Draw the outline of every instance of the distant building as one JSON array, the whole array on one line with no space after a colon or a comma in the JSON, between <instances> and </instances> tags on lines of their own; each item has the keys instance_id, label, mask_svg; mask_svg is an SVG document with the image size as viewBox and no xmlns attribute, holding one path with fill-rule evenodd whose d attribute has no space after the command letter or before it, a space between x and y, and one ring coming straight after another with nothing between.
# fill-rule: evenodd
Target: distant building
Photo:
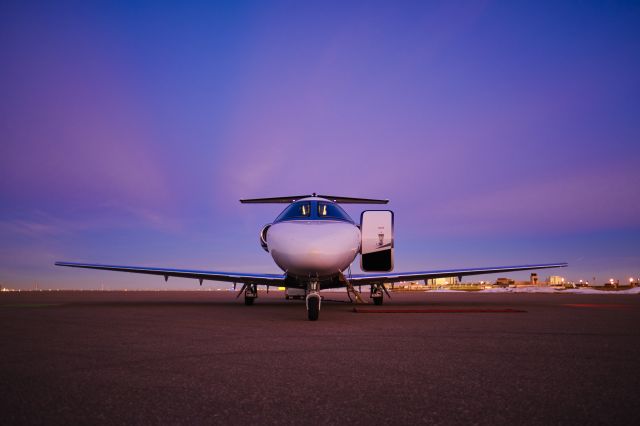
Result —
<instances>
[{"instance_id":1,"label":"distant building","mask_svg":"<svg viewBox=\"0 0 640 426\"><path fill-rule=\"evenodd\" d=\"M445 278L441 278L429 279L425 280L425 284L429 286L448 286L455 285L459 284L458 277L443 277Z\"/></svg>"},{"instance_id":2,"label":"distant building","mask_svg":"<svg viewBox=\"0 0 640 426\"><path fill-rule=\"evenodd\" d=\"M497 279L495 285L498 286L503 287L507 287L511 285L515 285L515 280L503 277L502 277Z\"/></svg>"},{"instance_id":3,"label":"distant building","mask_svg":"<svg viewBox=\"0 0 640 426\"><path fill-rule=\"evenodd\" d=\"M547 283L550 285L563 285L565 282L565 278L561 276L551 276L547 278Z\"/></svg>"},{"instance_id":4,"label":"distant building","mask_svg":"<svg viewBox=\"0 0 640 426\"><path fill-rule=\"evenodd\" d=\"M400 289L401 290L418 290L422 289L423 286L424 288L424 283L420 283L419 281L401 281L403 282L398 282L389 284L385 284L385 287L390 288L396 290Z\"/></svg>"},{"instance_id":5,"label":"distant building","mask_svg":"<svg viewBox=\"0 0 640 426\"><path fill-rule=\"evenodd\" d=\"M533 285L538 285L538 277L537 273L531 273L530 278L530 284Z\"/></svg>"}]
</instances>

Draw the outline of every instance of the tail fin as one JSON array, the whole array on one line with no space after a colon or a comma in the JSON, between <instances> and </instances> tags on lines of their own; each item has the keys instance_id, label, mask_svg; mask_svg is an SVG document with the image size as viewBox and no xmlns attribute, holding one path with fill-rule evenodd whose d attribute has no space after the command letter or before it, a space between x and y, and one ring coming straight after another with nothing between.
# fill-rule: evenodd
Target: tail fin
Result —
<instances>
[{"instance_id":1,"label":"tail fin","mask_svg":"<svg viewBox=\"0 0 640 426\"><path fill-rule=\"evenodd\" d=\"M343 204L386 204L390 201L387 199L379 199L361 198L347 197L328 195L317 195L314 193L312 194L292 196L276 197L265 198L243 199L240 200L241 203L250 204L286 203L292 203L303 198L314 197L324 198L333 202Z\"/></svg>"}]
</instances>

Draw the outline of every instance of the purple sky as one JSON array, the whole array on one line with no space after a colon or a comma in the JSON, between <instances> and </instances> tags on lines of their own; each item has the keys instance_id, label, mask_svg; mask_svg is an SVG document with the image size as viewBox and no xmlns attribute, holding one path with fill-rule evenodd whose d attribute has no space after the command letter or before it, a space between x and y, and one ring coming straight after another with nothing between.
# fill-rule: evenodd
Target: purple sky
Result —
<instances>
[{"instance_id":1,"label":"purple sky","mask_svg":"<svg viewBox=\"0 0 640 426\"><path fill-rule=\"evenodd\" d=\"M156 2L95 3L3 1L0 7L0 92L0 284L11 287L94 288L103 283L110 288L162 288L161 278L54 268L54 260L261 272L279 272L257 241L260 227L273 219L283 206L241 206L238 198L314 192L390 199L396 215L396 271L566 261L572 266L557 272L571 279L627 279L640 273L640 3L605 3L511 2L243 2L161 5ZM193 288L194 282L174 280L171 287ZM347 209L357 219L362 208Z\"/></svg>"}]
</instances>

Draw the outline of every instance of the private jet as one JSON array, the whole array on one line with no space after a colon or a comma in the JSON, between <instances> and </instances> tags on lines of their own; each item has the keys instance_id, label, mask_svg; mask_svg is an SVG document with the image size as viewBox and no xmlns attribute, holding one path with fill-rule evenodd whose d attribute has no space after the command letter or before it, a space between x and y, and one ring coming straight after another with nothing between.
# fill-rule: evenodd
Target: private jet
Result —
<instances>
[{"instance_id":1,"label":"private jet","mask_svg":"<svg viewBox=\"0 0 640 426\"><path fill-rule=\"evenodd\" d=\"M229 282L243 285L237 296L244 294L245 305L252 305L258 296L258 286L269 287L285 287L287 291L298 292L305 300L308 320L318 320L321 307L321 289L346 288L349 298L361 303L365 302L357 288L369 286L371 298L376 305L382 304L384 296L391 297L384 284L449 277L458 277L550 268L567 267L568 263L555 263L408 272L393 272L394 262L394 216L391 210L366 210L362 212L358 224L341 208L340 204L387 204L389 200L321 195L307 195L239 200L244 204L282 203L288 205L273 222L264 226L259 234L259 241L262 248L271 255L276 265L282 270L283 274L264 274L193 270L62 262L55 262L57 266L115 271L163 276L166 281L170 277L189 278L199 280L201 286L204 280ZM364 274L351 274L351 265L360 254L360 268Z\"/></svg>"}]
</instances>

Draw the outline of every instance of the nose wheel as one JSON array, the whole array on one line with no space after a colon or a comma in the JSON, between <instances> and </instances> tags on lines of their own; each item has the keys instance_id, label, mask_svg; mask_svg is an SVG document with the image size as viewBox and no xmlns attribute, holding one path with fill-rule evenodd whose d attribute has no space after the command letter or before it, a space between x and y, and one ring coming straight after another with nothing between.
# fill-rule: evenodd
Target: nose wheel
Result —
<instances>
[{"instance_id":1,"label":"nose wheel","mask_svg":"<svg viewBox=\"0 0 640 426\"><path fill-rule=\"evenodd\" d=\"M308 284L308 294L306 297L306 305L308 317L308 321L314 321L318 320L319 316L321 301L321 297L319 291L320 290L318 281L313 281Z\"/></svg>"},{"instance_id":2,"label":"nose wheel","mask_svg":"<svg viewBox=\"0 0 640 426\"><path fill-rule=\"evenodd\" d=\"M321 300L320 296L317 292L316 294L308 294L306 301L308 317L308 321L314 321L318 320L319 316L320 306Z\"/></svg>"}]
</instances>

